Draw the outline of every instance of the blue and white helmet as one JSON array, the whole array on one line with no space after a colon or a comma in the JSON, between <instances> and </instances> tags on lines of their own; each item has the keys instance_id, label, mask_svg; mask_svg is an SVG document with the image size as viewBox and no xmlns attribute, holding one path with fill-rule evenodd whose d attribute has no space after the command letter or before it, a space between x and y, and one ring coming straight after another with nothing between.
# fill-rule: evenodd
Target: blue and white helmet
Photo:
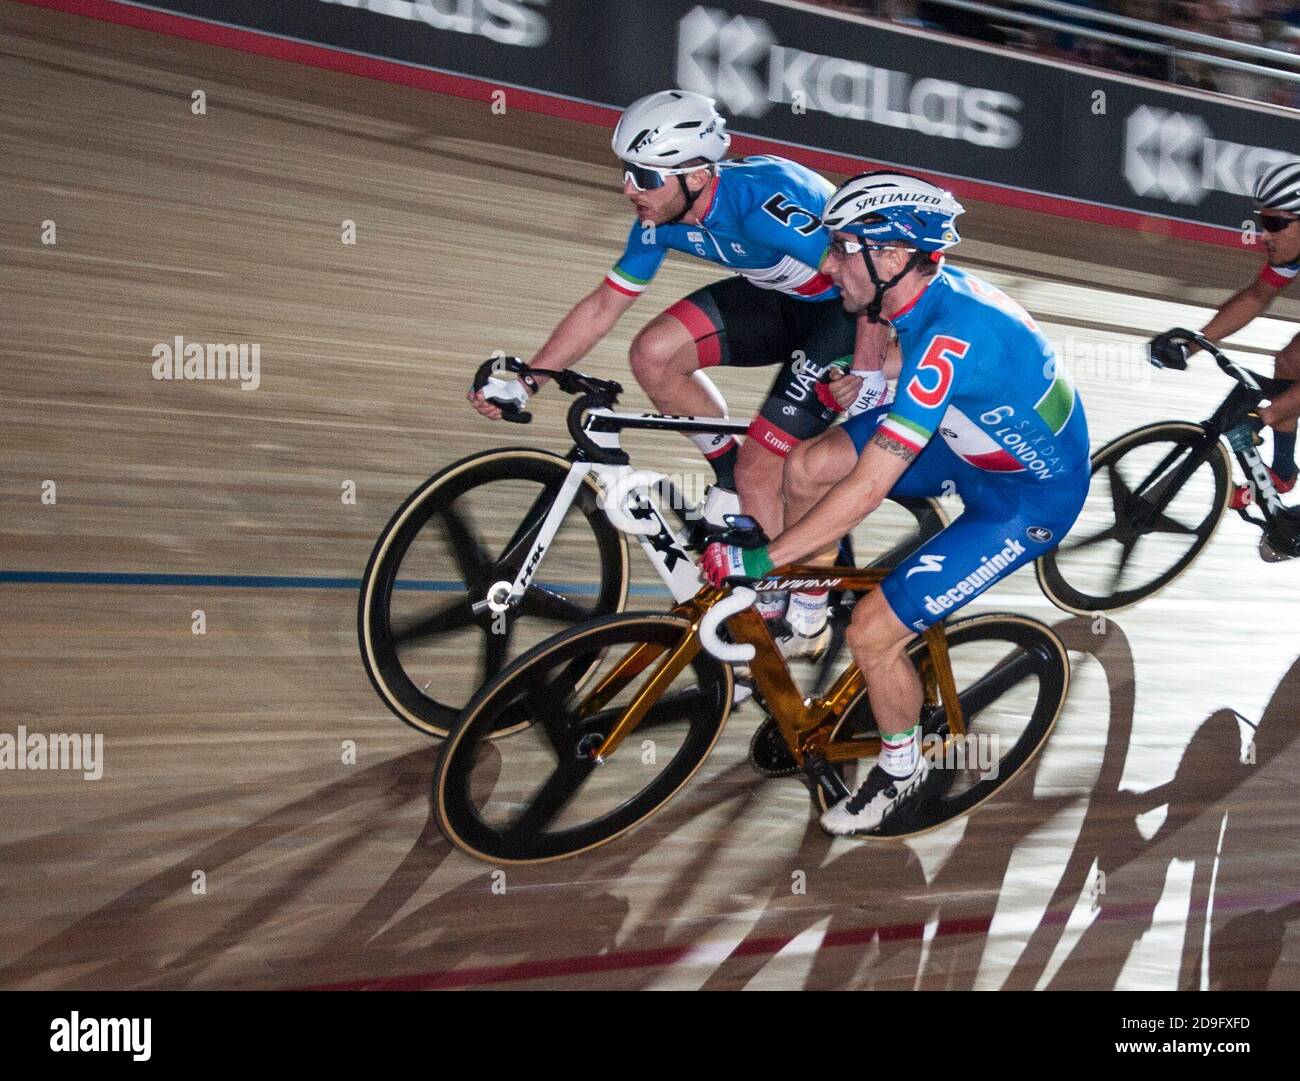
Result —
<instances>
[{"instance_id":1,"label":"blue and white helmet","mask_svg":"<svg viewBox=\"0 0 1300 1081\"><path fill-rule=\"evenodd\" d=\"M893 171L875 171L854 176L834 192L827 202L822 217L824 226L829 230L848 232L874 243L898 241L922 251L937 252L945 250L961 241L954 220L965 209L949 192L915 176Z\"/></svg>"}]
</instances>

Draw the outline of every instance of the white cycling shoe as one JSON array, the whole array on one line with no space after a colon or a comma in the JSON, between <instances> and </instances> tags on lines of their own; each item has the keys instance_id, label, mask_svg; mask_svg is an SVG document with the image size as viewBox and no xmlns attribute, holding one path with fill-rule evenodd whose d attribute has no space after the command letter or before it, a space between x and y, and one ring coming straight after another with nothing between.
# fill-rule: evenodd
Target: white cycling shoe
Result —
<instances>
[{"instance_id":1,"label":"white cycling shoe","mask_svg":"<svg viewBox=\"0 0 1300 1081\"><path fill-rule=\"evenodd\" d=\"M878 765L874 766L857 791L822 814L819 823L828 834L844 836L873 831L879 828L886 819L918 794L931 768L927 759L922 754L914 772L907 778L894 778Z\"/></svg>"}]
</instances>

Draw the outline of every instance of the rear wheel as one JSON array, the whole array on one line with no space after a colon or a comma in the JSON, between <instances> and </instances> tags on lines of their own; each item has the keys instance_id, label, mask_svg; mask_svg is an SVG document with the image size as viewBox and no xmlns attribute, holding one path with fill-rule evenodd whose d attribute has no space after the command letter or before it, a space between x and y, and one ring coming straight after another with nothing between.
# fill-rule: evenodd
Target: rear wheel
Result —
<instances>
[{"instance_id":1,"label":"rear wheel","mask_svg":"<svg viewBox=\"0 0 1300 1081\"><path fill-rule=\"evenodd\" d=\"M966 732L957 738L950 734L942 705L926 705L921 718L923 749L933 767L923 793L868 837L902 837L930 830L975 808L1012 780L1046 743L1068 695L1070 672L1066 648L1051 630L1036 621L1011 614L988 614L955 621L944 628ZM879 751L879 735L865 690L849 706L833 730L825 753L851 792L864 780ZM908 649L910 658L923 673L930 662L924 640L917 638ZM821 811L829 805L820 785L814 791ZM859 756L836 764L837 751Z\"/></svg>"},{"instance_id":2,"label":"rear wheel","mask_svg":"<svg viewBox=\"0 0 1300 1081\"><path fill-rule=\"evenodd\" d=\"M730 668L693 645L695 652L631 733L601 762L592 757L625 710L679 643L689 640L691 621L675 614L611 614L563 633L530 650L475 696L448 737L434 778L433 799L440 828L458 848L491 862L542 862L576 854L610 841L656 813L698 770L717 740L730 710L733 688ZM574 675L589 672L582 690L575 685Z\"/></svg>"},{"instance_id":3,"label":"rear wheel","mask_svg":"<svg viewBox=\"0 0 1300 1081\"><path fill-rule=\"evenodd\" d=\"M568 460L546 452L522 448L489 452L461 460L432 477L409 497L380 534L363 577L358 610L359 641L366 670L381 699L402 721L430 735L443 737L472 695L526 649L563 627L624 608L629 572L627 539L604 517L595 480L587 476L518 607L496 614L483 603L493 582L514 580L570 470Z\"/></svg>"},{"instance_id":4,"label":"rear wheel","mask_svg":"<svg viewBox=\"0 0 1300 1081\"><path fill-rule=\"evenodd\" d=\"M1183 422L1162 422L1134 430L1112 441L1094 455L1089 496L1076 526L1059 547L1036 561L1036 573L1043 592L1058 608L1078 614L1117 610L1133 605L1161 590L1187 570L1209 542L1227 506L1231 488L1231 462L1221 442L1210 442L1203 426Z\"/></svg>"}]
</instances>

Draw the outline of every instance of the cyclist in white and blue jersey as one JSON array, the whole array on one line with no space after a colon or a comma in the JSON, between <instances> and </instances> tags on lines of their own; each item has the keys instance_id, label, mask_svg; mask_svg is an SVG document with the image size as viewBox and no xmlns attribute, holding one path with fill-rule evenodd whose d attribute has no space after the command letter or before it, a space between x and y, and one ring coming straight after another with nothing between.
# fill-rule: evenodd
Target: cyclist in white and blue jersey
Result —
<instances>
[{"instance_id":1,"label":"cyclist in white and blue jersey","mask_svg":"<svg viewBox=\"0 0 1300 1081\"><path fill-rule=\"evenodd\" d=\"M868 376L858 396L858 407L882 400L887 387L880 369L888 339L887 328L858 319L843 309L836 286L821 268L830 241L819 215L834 185L798 163L771 155L721 161L731 140L711 98L675 90L650 95L629 106L612 135L623 172L624 193L637 211L622 254L601 283L563 318L529 364L543 368L569 368L606 336L655 275L670 250L685 253L732 271L731 275L689 294L652 319L634 338L629 359L636 378L660 411L676 415L726 416L726 404L705 372L716 365L780 367L742 446L730 436L696 435L689 437L711 461L718 481L709 499L738 491L740 506L774 536L784 526L780 482L784 458L800 442L827 430L840 409L818 377L829 363L849 364L862 323L859 354L869 358L855 374ZM487 398L512 394L526 401L524 387L514 382L468 397L479 411L495 419L501 413ZM770 598L763 615L780 616L782 598Z\"/></svg>"},{"instance_id":2,"label":"cyclist in white and blue jersey","mask_svg":"<svg viewBox=\"0 0 1300 1081\"><path fill-rule=\"evenodd\" d=\"M796 449L784 472L787 529L761 549L710 544L700 565L710 581L719 584L729 577L760 577L778 564L833 561L836 539L851 530L889 496L928 497L956 491L965 506L962 515L900 563L883 582L856 605L846 639L867 684L868 697L883 740L880 758L856 792L823 814L822 826L834 835L871 831L920 788L929 767L919 748L922 684L905 651L910 640L1016 570L1056 547L1069 531L1083 507L1090 481L1089 436L1082 403L1045 337L1028 314L999 290L971 274L946 266L940 253L959 241L954 218L964 210L949 193L907 173L879 172L855 176L833 195L822 214L833 239L826 270L840 287L846 309L889 321L897 335L899 356L885 366L898 379L895 403L863 413ZM792 624L803 600L813 600L798 593L790 599Z\"/></svg>"},{"instance_id":3,"label":"cyclist in white and blue jersey","mask_svg":"<svg viewBox=\"0 0 1300 1081\"><path fill-rule=\"evenodd\" d=\"M1300 159L1278 162L1260 175L1253 195L1266 253L1266 263L1255 278L1226 301L1201 331L1205 337L1218 342L1243 328L1266 311L1278 293L1300 274ZM1272 481L1279 494L1294 489L1299 472L1296 461L1297 419L1300 415L1300 381L1295 386L1255 412L1262 423L1273 427ZM1149 345L1151 361L1158 366L1182 370L1197 347L1170 330L1153 338ZM1275 375L1277 379L1300 380L1300 333L1275 356ZM1253 496L1251 485L1243 484L1233 493L1232 508L1245 510ZM1250 443L1255 433L1248 424L1232 438L1234 445Z\"/></svg>"}]
</instances>

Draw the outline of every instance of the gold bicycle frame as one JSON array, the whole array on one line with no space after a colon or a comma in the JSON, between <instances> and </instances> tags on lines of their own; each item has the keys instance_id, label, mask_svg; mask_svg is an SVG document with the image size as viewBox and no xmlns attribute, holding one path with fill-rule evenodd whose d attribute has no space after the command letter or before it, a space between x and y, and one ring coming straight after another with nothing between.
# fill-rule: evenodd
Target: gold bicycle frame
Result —
<instances>
[{"instance_id":1,"label":"gold bicycle frame","mask_svg":"<svg viewBox=\"0 0 1300 1081\"><path fill-rule=\"evenodd\" d=\"M879 754L879 738L829 742L833 725L864 688L864 679L856 664L851 662L822 697L808 698L801 693L761 614L752 606L729 618L727 626L735 643L754 645L755 654L749 665L756 691L779 727L796 762L802 766L806 757L817 753L830 763L872 757ZM577 710L580 717L602 708L662 656L655 671L627 705L592 757L598 761L610 756L643 719L680 672L696 657L700 650L699 627L705 613L728 594L728 590L705 586L693 597L675 606L671 614L691 620L689 629L675 646L669 648L645 643L635 645L586 695ZM941 622L930 627L921 635L927 654L919 664L926 706L943 706L948 726L947 742L963 737L966 730ZM801 580L815 579L820 587L868 591L877 587L891 570L803 565L787 565L768 573L759 584L766 590L797 588Z\"/></svg>"}]
</instances>

